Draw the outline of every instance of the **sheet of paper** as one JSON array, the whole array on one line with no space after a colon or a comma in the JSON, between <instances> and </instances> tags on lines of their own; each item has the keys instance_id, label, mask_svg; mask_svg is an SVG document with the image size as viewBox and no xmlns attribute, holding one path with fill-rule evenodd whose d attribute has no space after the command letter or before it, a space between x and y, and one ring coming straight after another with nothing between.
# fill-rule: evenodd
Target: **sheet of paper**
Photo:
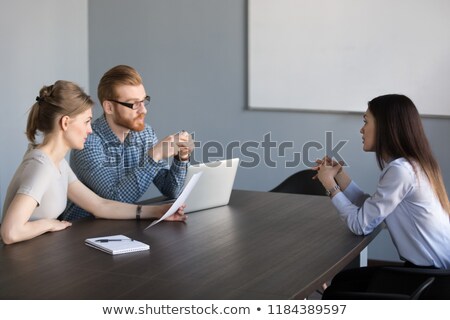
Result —
<instances>
[{"instance_id":1,"label":"sheet of paper","mask_svg":"<svg viewBox=\"0 0 450 320\"><path fill-rule=\"evenodd\" d=\"M158 220L153 221L151 224L144 229L145 230L155 225L161 221L164 220L175 213L182 204L186 202L186 200L198 181L202 173L203 172L199 172L195 174L194 174L180 195L164 215Z\"/></svg>"}]
</instances>

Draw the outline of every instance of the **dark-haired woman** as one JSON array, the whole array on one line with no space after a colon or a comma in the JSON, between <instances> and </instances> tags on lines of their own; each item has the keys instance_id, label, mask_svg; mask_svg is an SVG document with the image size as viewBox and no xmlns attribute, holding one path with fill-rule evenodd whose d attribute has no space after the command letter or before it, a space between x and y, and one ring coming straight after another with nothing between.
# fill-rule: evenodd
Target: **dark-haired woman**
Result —
<instances>
[{"instance_id":1,"label":"dark-haired woman","mask_svg":"<svg viewBox=\"0 0 450 320\"><path fill-rule=\"evenodd\" d=\"M382 171L375 193L371 195L365 194L348 176L341 165L326 157L318 162L317 177L328 191L337 210L352 232L359 235L366 235L372 232L380 223L385 222L401 259L410 267L417 266L444 269L450 268L450 205L438 163L434 158L423 128L419 114L413 102L407 96L393 94L377 97L368 103L368 108L364 116L364 124L361 130L364 152L375 152L379 166ZM376 268L364 268L357 270L344 272L336 277L324 294L324 298L337 298L333 293L344 290L364 290L365 286L369 286L373 277L380 277Z\"/></svg>"}]
</instances>

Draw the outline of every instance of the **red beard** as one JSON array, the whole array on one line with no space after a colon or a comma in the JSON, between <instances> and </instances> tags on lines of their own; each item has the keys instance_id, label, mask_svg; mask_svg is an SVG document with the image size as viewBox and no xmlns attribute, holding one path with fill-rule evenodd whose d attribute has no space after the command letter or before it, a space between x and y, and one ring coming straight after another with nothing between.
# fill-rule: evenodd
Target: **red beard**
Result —
<instances>
[{"instance_id":1,"label":"red beard","mask_svg":"<svg viewBox=\"0 0 450 320\"><path fill-rule=\"evenodd\" d=\"M133 119L122 118L121 115L117 117L115 122L119 125L134 131L140 131L144 130L145 126L145 114L141 114Z\"/></svg>"}]
</instances>

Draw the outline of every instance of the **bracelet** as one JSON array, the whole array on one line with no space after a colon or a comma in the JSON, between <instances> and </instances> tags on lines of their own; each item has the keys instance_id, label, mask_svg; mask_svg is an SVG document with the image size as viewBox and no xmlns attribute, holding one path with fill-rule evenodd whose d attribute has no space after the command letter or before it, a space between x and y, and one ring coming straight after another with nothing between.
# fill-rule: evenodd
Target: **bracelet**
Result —
<instances>
[{"instance_id":1,"label":"bracelet","mask_svg":"<svg viewBox=\"0 0 450 320\"><path fill-rule=\"evenodd\" d=\"M326 195L328 196L331 196L334 192L341 189L340 186L336 184L334 187L326 191Z\"/></svg>"},{"instance_id":2,"label":"bracelet","mask_svg":"<svg viewBox=\"0 0 450 320\"><path fill-rule=\"evenodd\" d=\"M136 212L136 220L138 220L138 222L141 218L142 205L137 205Z\"/></svg>"}]
</instances>

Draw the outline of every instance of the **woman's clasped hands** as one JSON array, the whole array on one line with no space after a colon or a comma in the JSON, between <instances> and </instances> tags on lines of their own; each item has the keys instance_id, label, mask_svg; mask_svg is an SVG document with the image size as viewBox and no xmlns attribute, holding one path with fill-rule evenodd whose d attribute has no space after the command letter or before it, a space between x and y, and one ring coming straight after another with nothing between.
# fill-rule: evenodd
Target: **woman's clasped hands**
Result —
<instances>
[{"instance_id":1,"label":"woman's clasped hands","mask_svg":"<svg viewBox=\"0 0 450 320\"><path fill-rule=\"evenodd\" d=\"M343 160L339 162L335 160L330 158L329 156L325 156L324 158L316 160L317 166L310 168L318 173L312 179L319 179L324 185L330 182L330 181L334 181L335 177L342 172L344 163Z\"/></svg>"}]
</instances>

